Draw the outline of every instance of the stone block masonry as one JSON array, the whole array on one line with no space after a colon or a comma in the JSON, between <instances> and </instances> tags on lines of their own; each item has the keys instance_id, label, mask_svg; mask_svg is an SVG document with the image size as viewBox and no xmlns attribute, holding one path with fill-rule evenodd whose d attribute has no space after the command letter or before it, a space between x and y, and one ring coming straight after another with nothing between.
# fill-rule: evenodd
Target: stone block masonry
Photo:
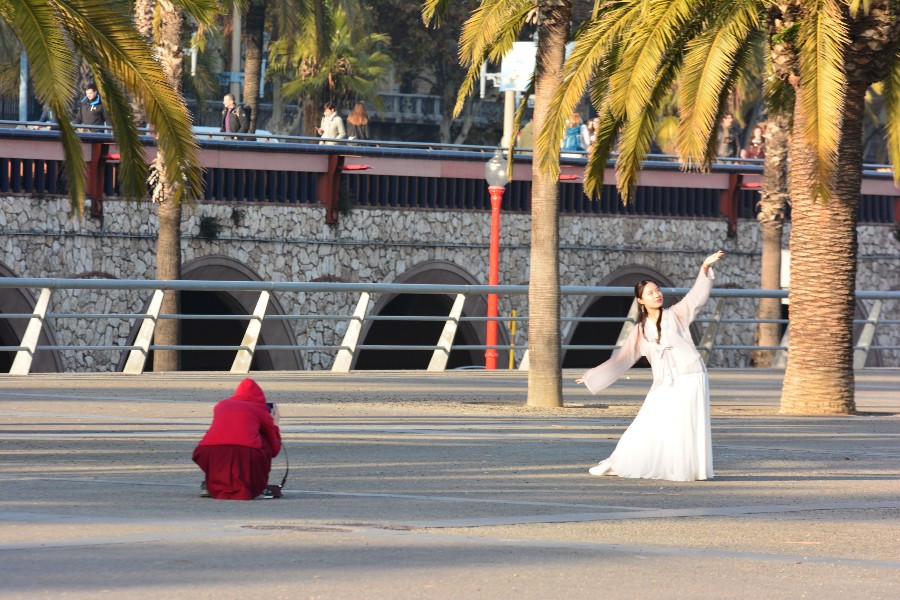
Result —
<instances>
[{"instance_id":1,"label":"stone block masonry","mask_svg":"<svg viewBox=\"0 0 900 600\"><path fill-rule=\"evenodd\" d=\"M212 257L225 257L261 280L292 281L405 282L405 274L441 264L453 264L474 283L486 283L490 219L487 211L394 210L357 208L342 216L337 226L325 226L323 208L306 205L203 203L185 209L182 243L184 266ZM560 221L560 272L562 285L622 285L621 280L637 272L658 275L667 286L690 286L704 257L719 247L729 254L716 270L718 287L756 288L759 284L760 237L756 220L740 220L736 237L728 238L725 219L652 218L628 216L563 216ZM155 274L156 216L153 204L105 200L103 220L73 216L67 199L14 196L0 199L0 265L9 275L23 277L109 277L125 279L152 279ZM858 289L900 290L900 246L889 225L860 225ZM501 284L527 284L529 276L530 215L506 212L501 223ZM53 312L140 312L149 294L59 291L50 306ZM52 325L60 344L126 344L132 325L124 321L90 322L62 320ZM278 300L288 313L351 314L357 298L347 294L283 294ZM300 346L340 344L346 323L294 321L294 332ZM121 351L67 352L63 353L66 371L111 371L119 362ZM719 344L752 344L752 327L731 326L720 328ZM710 366L747 366L749 354L716 352ZM334 353L309 351L302 357L308 369L330 368ZM585 297L564 297L562 315L577 316L584 311ZM514 308L527 315L527 297L501 298L501 315ZM213 240L201 236L201 220L214 219L219 231ZM878 335L875 344L898 344L897 326ZM752 317L755 302L734 300L736 312ZM885 367L900 364L898 352L881 352ZM884 315L897 315L899 306L885 305ZM712 302L704 314L712 313Z\"/></svg>"}]
</instances>

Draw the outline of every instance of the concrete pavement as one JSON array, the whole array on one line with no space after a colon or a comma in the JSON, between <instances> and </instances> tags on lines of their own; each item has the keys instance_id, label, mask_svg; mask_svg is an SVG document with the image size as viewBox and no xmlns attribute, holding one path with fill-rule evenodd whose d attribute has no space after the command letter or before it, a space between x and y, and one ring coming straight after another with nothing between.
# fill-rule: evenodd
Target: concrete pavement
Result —
<instances>
[{"instance_id":1,"label":"concrete pavement","mask_svg":"<svg viewBox=\"0 0 900 600\"><path fill-rule=\"evenodd\" d=\"M291 465L284 499L247 502L215 501L198 497L200 474L189 455L209 422L213 403L231 392L241 378L225 374L72 375L0 376L0 598L250 598L900 598L900 369L858 372L858 416L797 418L777 415L780 371L715 371L711 373L715 481L683 483L590 477L585 470L610 453L649 388L648 372L636 371L600 395L592 397L571 382L577 373L566 373L566 409L531 409L525 406L526 376L511 372L395 373L254 373L270 399L281 404L283 434ZM280 479L285 462L275 462L272 480Z\"/></svg>"}]
</instances>

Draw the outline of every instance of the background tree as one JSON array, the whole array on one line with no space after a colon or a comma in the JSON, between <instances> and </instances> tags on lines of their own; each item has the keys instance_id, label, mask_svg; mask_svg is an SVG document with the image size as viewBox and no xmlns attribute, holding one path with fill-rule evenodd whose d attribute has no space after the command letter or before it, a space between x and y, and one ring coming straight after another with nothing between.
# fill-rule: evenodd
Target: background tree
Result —
<instances>
[{"instance_id":1,"label":"background tree","mask_svg":"<svg viewBox=\"0 0 900 600\"><path fill-rule=\"evenodd\" d=\"M562 406L559 259L559 143L553 152L546 152L546 165L533 162L531 207L532 221L529 290L529 323L528 338L530 359L527 403L531 406ZM484 0L465 23L460 40L460 61L468 70L458 94L454 114L459 114L466 99L473 89L485 61L498 62L512 48L528 18L536 15L538 40L534 81L534 107L533 126L536 137L554 124L547 122L548 109L560 83L572 12L572 2L567 0ZM424 22L439 24L448 9L448 0L426 0L423 13Z\"/></svg>"},{"instance_id":2,"label":"background tree","mask_svg":"<svg viewBox=\"0 0 900 600\"><path fill-rule=\"evenodd\" d=\"M375 84L388 73L392 62L383 49L391 42L385 34L370 33L362 28L360 20L354 24L342 3L326 4L330 9L331 27L311 34L305 31L293 39L280 39L271 45L272 69L288 74L290 79L283 84L282 93L285 97L300 98L304 106L304 134L313 135L318 124L319 110L325 102L331 101L339 108L349 108L356 100L368 100L377 105L379 101ZM325 53L321 54L320 37L325 40ZM330 37L324 37L330 30Z\"/></svg>"},{"instance_id":3,"label":"background tree","mask_svg":"<svg viewBox=\"0 0 900 600\"><path fill-rule=\"evenodd\" d=\"M193 14L205 23L210 23L217 11L217 4L182 0L177 3L167 0L137 0L134 11L136 24L146 36L148 32L156 46L159 60L168 83L180 96L183 77L183 42L184 6L189 7ZM177 172L163 154L158 154L152 164L152 171L149 180L151 191L150 198L157 208L158 224L156 257L156 277L160 280L181 280L182 255L181 240L182 202L175 195L176 181L174 177ZM155 326L154 341L156 345L174 346L180 343L180 321L176 319L163 319ZM177 371L180 367L180 353L176 350L156 350L153 359L153 371ZM166 290L161 307L161 314L177 315L181 313L180 294L176 291Z\"/></svg>"},{"instance_id":4,"label":"background tree","mask_svg":"<svg viewBox=\"0 0 900 600\"><path fill-rule=\"evenodd\" d=\"M780 411L787 413L845 414L853 411L852 339L856 264L856 223L860 193L862 147L860 142L866 89L876 81L885 81L893 162L898 163L900 102L895 99L900 77L896 43L898 23L895 6L887 0L862 4L853 0L791 1L778 6L759 0L660 0L648 3L637 1L605 5L581 35L567 66L565 80L553 106L553 121L561 123L587 87L603 116L601 134L586 173L586 189L592 194L599 192L605 164L616 138L621 146L617 166L619 188L625 198L632 197L638 170L649 145L651 122L664 95L681 75L681 123L678 150L684 163L705 168L714 160L718 124L731 89L747 61L753 40L767 35L773 57L773 97L785 97L787 85L793 93L793 132L790 143L792 216L791 337ZM540 162L551 170L555 165L551 154L558 145L558 127L547 128L538 143Z\"/></svg>"},{"instance_id":5,"label":"background tree","mask_svg":"<svg viewBox=\"0 0 900 600\"><path fill-rule=\"evenodd\" d=\"M392 57L395 67L394 75L400 93L424 93L440 97L441 119L438 128L439 142L444 143L482 143L469 140L482 132L472 128L483 102L479 97L471 97L459 119L454 115L457 94L465 74L459 63L459 32L464 22L478 4L477 0L461 0L447 4L440 28L422 28L421 6L407 0L372 0L372 15L374 30L390 35L391 45L387 51ZM494 128L484 134L486 144L497 143Z\"/></svg>"},{"instance_id":6,"label":"background tree","mask_svg":"<svg viewBox=\"0 0 900 600\"><path fill-rule=\"evenodd\" d=\"M199 196L202 190L202 181L188 112L181 96L167 81L160 64L147 44L137 33L130 18L117 5L99 0L76 0L65 2L50 0L0 0L0 17L13 32L28 53L31 75L37 98L58 115L69 115L79 73L76 55L80 55L95 75L121 156L121 189L127 198L138 199L145 196L148 168L127 95L132 94L140 98L156 128L159 153L171 167L170 193L176 202ZM78 213L82 210L85 193L85 166L78 137L68 120L60 117L59 126L62 146L64 151L70 198Z\"/></svg>"}]
</instances>

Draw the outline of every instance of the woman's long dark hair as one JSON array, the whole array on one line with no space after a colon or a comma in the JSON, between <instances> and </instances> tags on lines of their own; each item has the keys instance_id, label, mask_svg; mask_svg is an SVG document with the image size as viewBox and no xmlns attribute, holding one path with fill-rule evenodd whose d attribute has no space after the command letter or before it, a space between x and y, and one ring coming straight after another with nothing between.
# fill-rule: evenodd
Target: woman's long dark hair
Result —
<instances>
[{"instance_id":1,"label":"woman's long dark hair","mask_svg":"<svg viewBox=\"0 0 900 600\"><path fill-rule=\"evenodd\" d=\"M368 114L364 102L357 102L354 107L351 113L347 118L347 122L353 125L358 126L368 125L369 119Z\"/></svg>"},{"instance_id":2,"label":"woman's long dark hair","mask_svg":"<svg viewBox=\"0 0 900 600\"><path fill-rule=\"evenodd\" d=\"M642 335L645 335L644 327L648 314L645 304L639 303L639 311L636 326L640 327ZM646 285L649 283L654 283L659 287L658 283L649 279L644 279L635 284L634 288L635 298L639 299L641 298ZM657 329L657 345L661 340L662 317L661 313L656 323Z\"/></svg>"}]
</instances>

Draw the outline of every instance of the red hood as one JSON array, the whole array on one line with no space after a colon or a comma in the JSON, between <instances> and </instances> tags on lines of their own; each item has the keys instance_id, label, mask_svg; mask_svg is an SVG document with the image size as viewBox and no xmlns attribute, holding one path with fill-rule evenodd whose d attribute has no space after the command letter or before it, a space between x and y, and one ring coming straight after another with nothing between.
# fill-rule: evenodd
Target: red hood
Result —
<instances>
[{"instance_id":1,"label":"red hood","mask_svg":"<svg viewBox=\"0 0 900 600\"><path fill-rule=\"evenodd\" d=\"M233 396L228 400L235 400L253 402L257 402L263 404L267 401L263 391L253 379L249 378L245 378L238 386Z\"/></svg>"}]
</instances>

